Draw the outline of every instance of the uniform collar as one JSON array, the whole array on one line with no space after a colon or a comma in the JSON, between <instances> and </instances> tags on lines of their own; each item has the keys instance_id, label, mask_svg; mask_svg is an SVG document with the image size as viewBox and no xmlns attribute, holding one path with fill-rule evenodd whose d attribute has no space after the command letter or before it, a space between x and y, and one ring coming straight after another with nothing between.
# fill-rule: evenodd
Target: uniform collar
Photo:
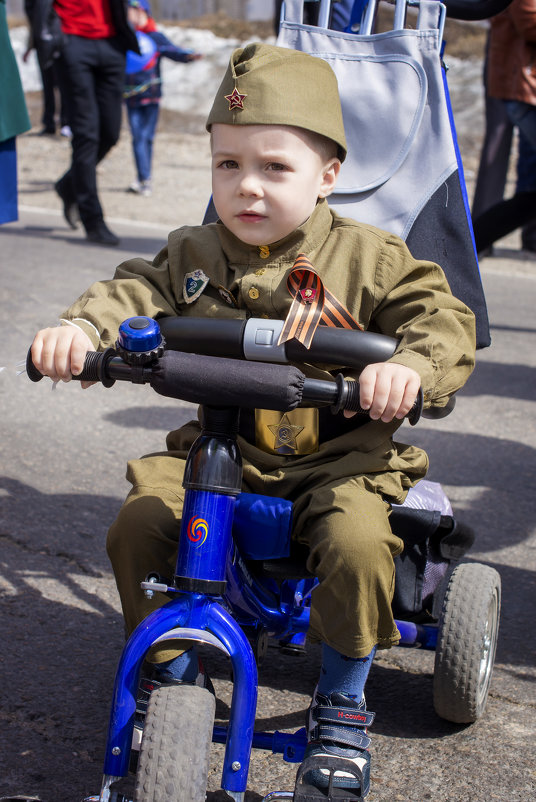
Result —
<instances>
[{"instance_id":1,"label":"uniform collar","mask_svg":"<svg viewBox=\"0 0 536 802\"><path fill-rule=\"evenodd\" d=\"M269 253L262 256L262 248L246 244L233 235L222 223L216 224L220 243L226 257L231 264L242 264L255 265L260 264L273 266L280 263L293 262L300 252L307 254L319 247L327 238L331 230L333 217L326 200L322 199L317 204L312 214L305 223L285 238L268 246Z\"/></svg>"}]
</instances>

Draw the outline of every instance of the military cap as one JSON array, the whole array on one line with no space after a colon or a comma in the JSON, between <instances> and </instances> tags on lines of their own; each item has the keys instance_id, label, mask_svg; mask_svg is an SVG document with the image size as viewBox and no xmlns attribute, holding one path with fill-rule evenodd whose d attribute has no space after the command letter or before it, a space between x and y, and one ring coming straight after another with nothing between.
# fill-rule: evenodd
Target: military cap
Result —
<instances>
[{"instance_id":1,"label":"military cap","mask_svg":"<svg viewBox=\"0 0 536 802\"><path fill-rule=\"evenodd\" d=\"M234 51L208 117L206 126L209 131L213 123L237 125L249 125L268 124L296 126L322 135L337 143L339 159L344 160L347 148L336 76L327 61L296 50L259 43L253 43Z\"/></svg>"}]
</instances>

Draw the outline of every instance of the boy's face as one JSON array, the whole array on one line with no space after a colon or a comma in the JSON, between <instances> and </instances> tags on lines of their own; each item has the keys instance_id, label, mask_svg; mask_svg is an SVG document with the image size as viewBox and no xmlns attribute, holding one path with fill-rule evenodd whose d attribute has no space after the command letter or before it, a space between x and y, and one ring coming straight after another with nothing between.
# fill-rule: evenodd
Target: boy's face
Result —
<instances>
[{"instance_id":1,"label":"boy's face","mask_svg":"<svg viewBox=\"0 0 536 802\"><path fill-rule=\"evenodd\" d=\"M212 186L214 203L220 219L237 238L250 245L268 245L284 238L304 223L314 210L318 198L326 197L333 190L340 167L339 159L325 156L312 136L297 127L274 125L231 125L218 123L212 126Z\"/></svg>"}]
</instances>

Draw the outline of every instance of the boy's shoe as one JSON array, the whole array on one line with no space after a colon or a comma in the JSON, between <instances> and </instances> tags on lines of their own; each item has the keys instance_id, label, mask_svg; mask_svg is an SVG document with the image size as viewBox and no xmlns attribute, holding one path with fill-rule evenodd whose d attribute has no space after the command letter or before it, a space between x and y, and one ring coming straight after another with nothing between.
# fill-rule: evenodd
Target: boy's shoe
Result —
<instances>
[{"instance_id":1,"label":"boy's shoe","mask_svg":"<svg viewBox=\"0 0 536 802\"><path fill-rule=\"evenodd\" d=\"M307 722L308 738L304 761L313 758L318 762L318 768L308 770L303 779L310 785L319 789L326 789L330 784L329 758L341 759L348 762L349 772L335 770L330 786L360 793L358 798L364 798L370 790L370 756L368 749L370 742L366 728L371 725L375 714L367 711L364 698L359 703L344 694L333 693L328 696L320 695L316 689L309 709ZM310 764L315 764L311 759Z\"/></svg>"},{"instance_id":2,"label":"boy's shoe","mask_svg":"<svg viewBox=\"0 0 536 802\"><path fill-rule=\"evenodd\" d=\"M136 180L136 181L132 182L128 188L128 192L136 194L140 194L141 192L141 184L140 182Z\"/></svg>"},{"instance_id":3,"label":"boy's shoe","mask_svg":"<svg viewBox=\"0 0 536 802\"><path fill-rule=\"evenodd\" d=\"M171 677L166 677L166 672L159 672L154 664L144 663L143 670L145 675L140 678L137 695L131 751L130 770L134 772L137 760L137 753L140 749L144 723L150 696L153 691L164 685L181 685L185 684L194 685L208 690L215 696L215 691L211 679L205 671L203 662L199 659L198 673L194 681L188 682Z\"/></svg>"}]
</instances>

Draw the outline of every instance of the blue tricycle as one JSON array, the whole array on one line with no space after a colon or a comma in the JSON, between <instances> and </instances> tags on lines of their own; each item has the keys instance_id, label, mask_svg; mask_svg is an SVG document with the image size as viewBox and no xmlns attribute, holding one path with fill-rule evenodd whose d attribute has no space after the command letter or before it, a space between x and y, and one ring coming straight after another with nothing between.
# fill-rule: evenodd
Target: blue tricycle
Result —
<instances>
[{"instance_id":1,"label":"blue tricycle","mask_svg":"<svg viewBox=\"0 0 536 802\"><path fill-rule=\"evenodd\" d=\"M184 478L185 502L174 578L166 580L149 572L139 593L163 593L173 598L139 624L126 643L116 674L100 795L89 797L87 802L128 802L114 785L136 767L135 802L205 802L211 742L225 744L221 787L234 802L244 802L252 747L271 751L300 764L293 791L272 791L263 800L287 799L296 802L320 802L363 798L330 786L324 791L309 786L304 780L305 727L295 732L256 732L257 662L266 650L268 638L275 638L287 650L302 650L308 628L311 592L317 580L307 572L303 556L294 553L290 539L291 505L288 501L241 493L241 458L237 438L240 408L263 408L284 411L304 405L359 412L358 385L338 375L328 381L307 378L295 363L306 362L361 368L368 363L389 359L397 341L375 333L318 327L309 352L296 341L276 346L282 321L258 319L240 320L163 319L160 325L150 318L136 317L123 322L115 349L88 354L81 379L99 381L109 388L117 380L149 384L162 395L199 403L202 407L202 431L189 452ZM428 509L393 508L392 525L407 545L398 561L394 611L406 614L396 620L403 646L435 650L434 703L438 715L455 722L471 722L483 715L493 668L500 610L500 580L496 570L479 563L457 563L471 542L470 534L437 504ZM178 638L215 647L230 659L234 685L228 727L214 727L215 697L209 689L195 685L161 685L151 693L142 724L136 712L142 665L149 648L158 641ZM323 767L332 778L340 763L330 756ZM422 412L420 399L407 417L415 424ZM42 378L28 358L28 375L35 381Z\"/></svg>"}]
</instances>

